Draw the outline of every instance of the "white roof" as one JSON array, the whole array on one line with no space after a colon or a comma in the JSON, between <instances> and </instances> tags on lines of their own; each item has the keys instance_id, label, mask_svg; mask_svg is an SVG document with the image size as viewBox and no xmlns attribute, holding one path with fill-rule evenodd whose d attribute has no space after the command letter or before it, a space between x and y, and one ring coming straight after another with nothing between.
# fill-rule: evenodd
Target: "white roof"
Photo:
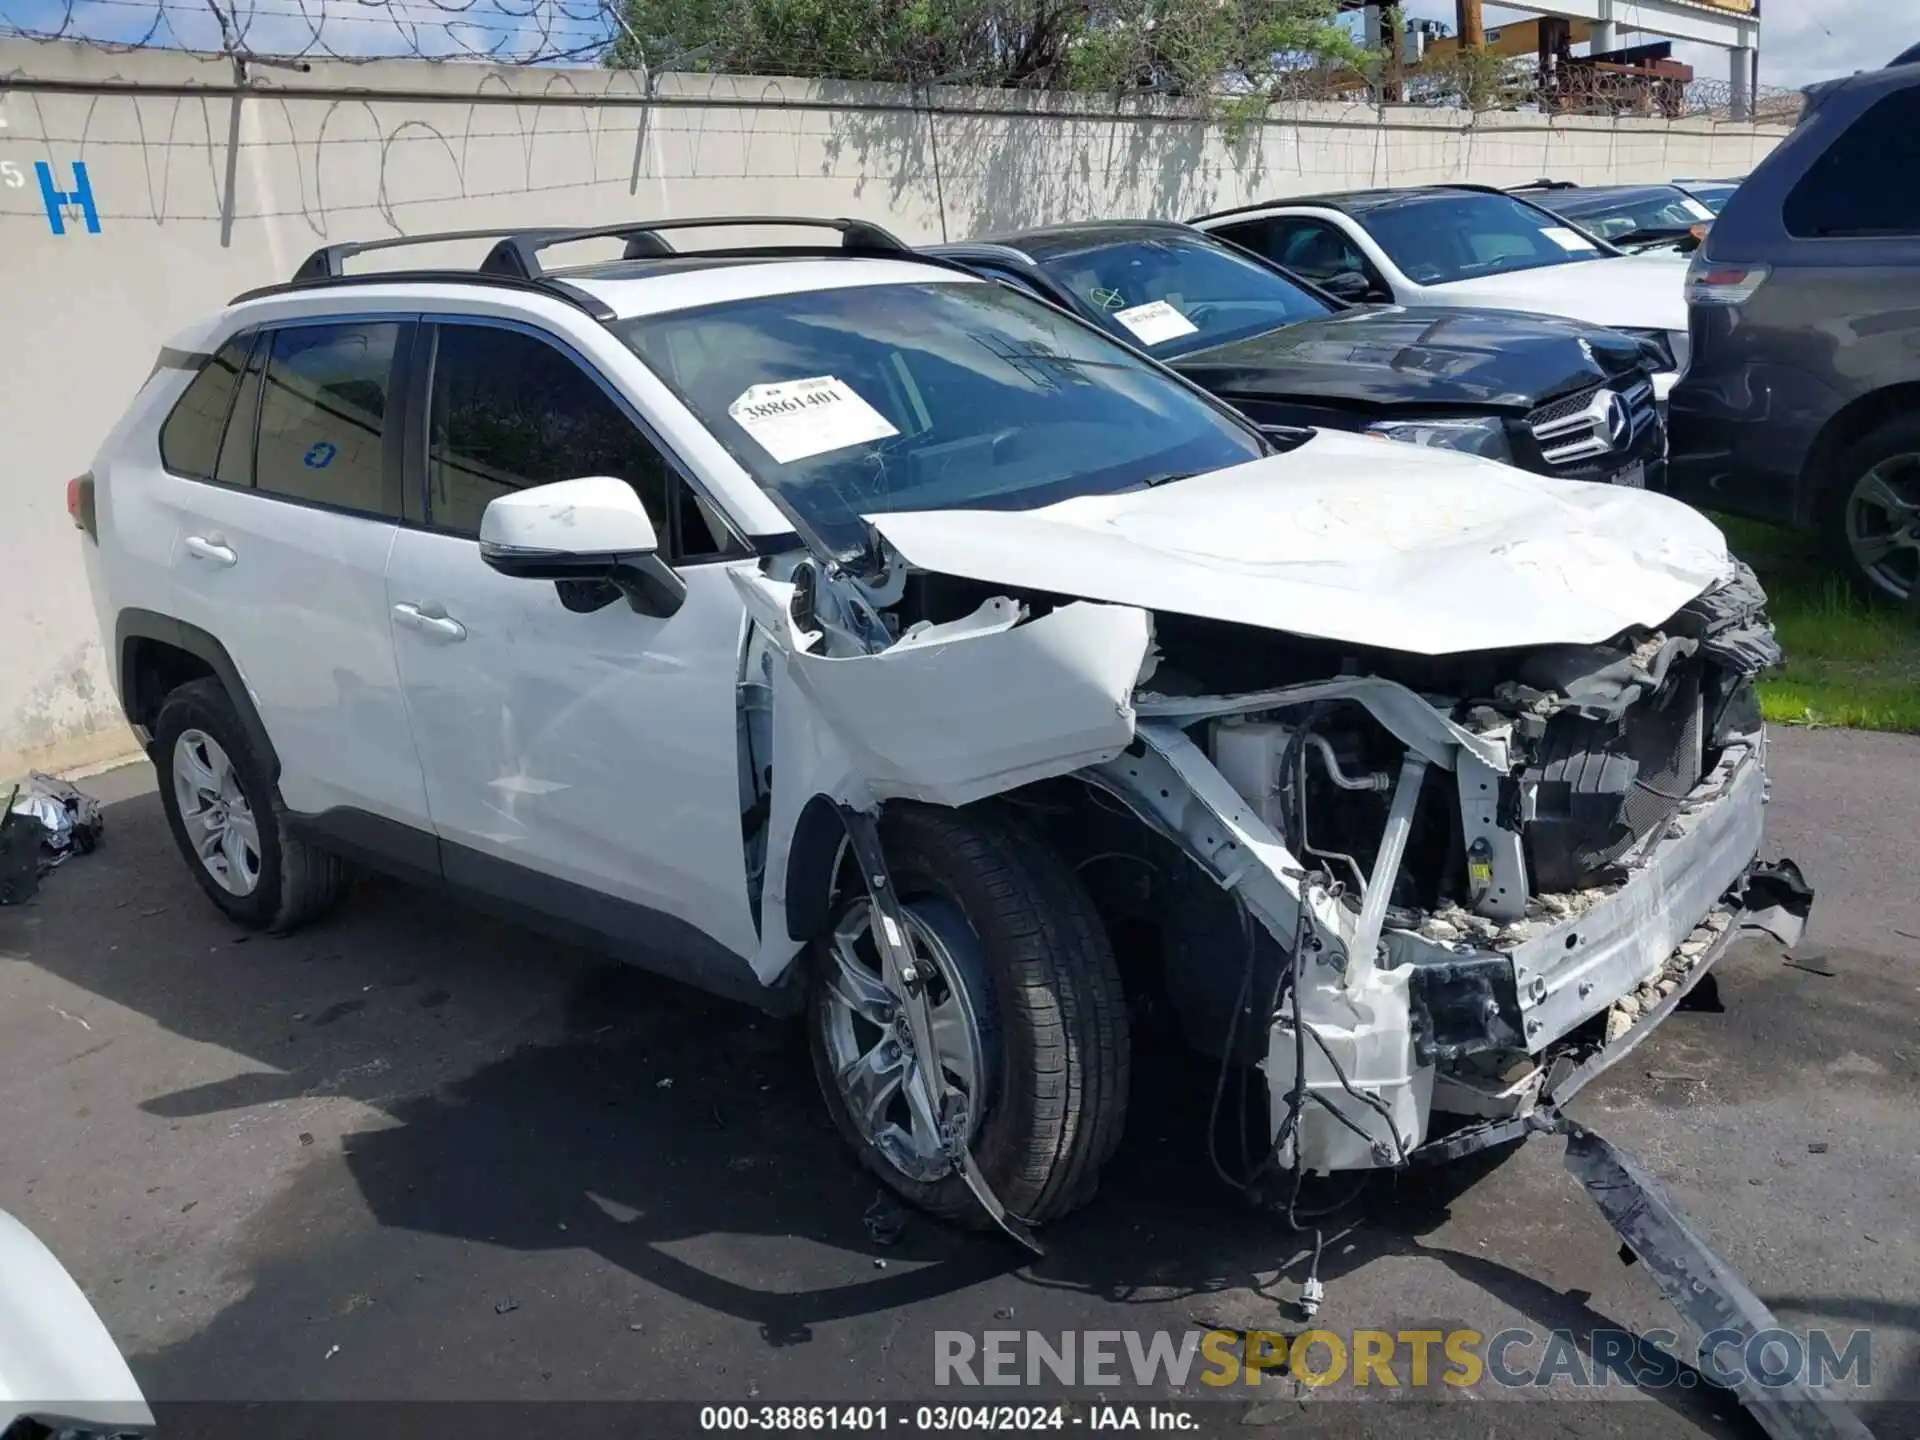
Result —
<instances>
[{"instance_id":1,"label":"white roof","mask_svg":"<svg viewBox=\"0 0 1920 1440\"><path fill-rule=\"evenodd\" d=\"M627 277L587 276L571 277L562 272L553 276L607 304L622 319L692 308L746 298L894 284L955 283L987 283L967 274L914 261L862 257L854 258L817 258L716 264L707 268L670 270Z\"/></svg>"}]
</instances>

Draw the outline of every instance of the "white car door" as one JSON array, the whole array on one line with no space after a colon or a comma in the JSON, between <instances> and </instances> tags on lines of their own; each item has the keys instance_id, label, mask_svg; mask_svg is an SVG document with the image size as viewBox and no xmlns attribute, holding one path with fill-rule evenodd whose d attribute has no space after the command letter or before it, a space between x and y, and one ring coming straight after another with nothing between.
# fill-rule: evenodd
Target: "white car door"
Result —
<instances>
[{"instance_id":1,"label":"white car door","mask_svg":"<svg viewBox=\"0 0 1920 1440\"><path fill-rule=\"evenodd\" d=\"M654 442L586 362L547 337L500 323L448 319L437 326L425 427L424 512L397 537L387 571L387 596L405 699L425 771L428 803L448 878L577 926L593 939L662 952L650 957L672 969L685 962L686 930L652 920L671 916L741 957L759 947L746 881L736 692L745 610L727 569L752 561L709 511L700 508ZM476 536L487 501L528 485L610 474L634 484L687 588L683 606L669 618L640 614L618 599L586 614L566 608L552 583L503 577L480 560Z\"/></svg>"},{"instance_id":2,"label":"white car door","mask_svg":"<svg viewBox=\"0 0 1920 1440\"><path fill-rule=\"evenodd\" d=\"M397 357L405 353L413 326L405 321L342 322L289 323L261 331L242 372L235 374L241 349L226 350L187 391L162 432L162 469L154 492L177 519L170 568L177 616L217 638L232 658L281 761L280 790L287 806L298 813L363 812L425 831L426 793L400 688L387 618L385 574L399 514Z\"/></svg>"}]
</instances>

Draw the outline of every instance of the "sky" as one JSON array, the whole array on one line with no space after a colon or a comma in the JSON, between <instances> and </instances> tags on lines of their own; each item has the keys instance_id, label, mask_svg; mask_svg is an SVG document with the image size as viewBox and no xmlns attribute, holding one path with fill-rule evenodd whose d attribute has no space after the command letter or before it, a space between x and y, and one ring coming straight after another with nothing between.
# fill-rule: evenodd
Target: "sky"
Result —
<instances>
[{"instance_id":1,"label":"sky","mask_svg":"<svg viewBox=\"0 0 1920 1440\"><path fill-rule=\"evenodd\" d=\"M505 60L579 58L607 33L599 0L215 0L222 11L252 16L244 39L262 53L496 55ZM1920 25L1887 24L1896 10L1911 8L1920 23L1917 0L1763 0L1760 77L1762 87L1795 87L1881 65L1920 38ZM19 29L125 42L144 41L159 15L164 22L146 43L211 50L220 48L217 23L208 0L0 0L0 33ZM1674 57L1692 65L1702 79L1725 80L1729 71L1724 50L1676 41ZM1454 22L1454 0L1402 0L1409 16ZM1484 15L1489 26L1528 17L1522 12L1489 4ZM1622 35L1622 44L1659 37Z\"/></svg>"},{"instance_id":2,"label":"sky","mask_svg":"<svg viewBox=\"0 0 1920 1440\"><path fill-rule=\"evenodd\" d=\"M1920 7L1907 0L1761 0L1760 85L1798 87L1861 70L1880 68L1911 44L1920 41ZM1725 50L1676 40L1674 58L1694 66L1698 78L1725 80L1729 72ZM1409 16L1444 20L1451 29L1455 18L1454 0L1403 0ZM1484 13L1487 26L1532 17L1527 13L1488 4ZM1896 12L1912 6L1914 24L1903 27L1894 19ZM1622 44L1641 43L1662 37L1623 37ZM1629 7L1620 2L1616 14Z\"/></svg>"}]
</instances>

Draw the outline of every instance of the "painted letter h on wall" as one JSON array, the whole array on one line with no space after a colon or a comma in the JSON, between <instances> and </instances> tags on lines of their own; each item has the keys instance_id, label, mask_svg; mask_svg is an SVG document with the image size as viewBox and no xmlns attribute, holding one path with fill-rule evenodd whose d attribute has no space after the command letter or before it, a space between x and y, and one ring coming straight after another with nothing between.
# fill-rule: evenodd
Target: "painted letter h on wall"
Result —
<instances>
[{"instance_id":1,"label":"painted letter h on wall","mask_svg":"<svg viewBox=\"0 0 1920 1440\"><path fill-rule=\"evenodd\" d=\"M52 233L57 236L66 235L66 222L63 207L78 207L84 220L87 232L94 235L102 231L84 161L75 161L72 166L74 187L69 191L56 190L51 166L46 161L37 161L35 167Z\"/></svg>"}]
</instances>

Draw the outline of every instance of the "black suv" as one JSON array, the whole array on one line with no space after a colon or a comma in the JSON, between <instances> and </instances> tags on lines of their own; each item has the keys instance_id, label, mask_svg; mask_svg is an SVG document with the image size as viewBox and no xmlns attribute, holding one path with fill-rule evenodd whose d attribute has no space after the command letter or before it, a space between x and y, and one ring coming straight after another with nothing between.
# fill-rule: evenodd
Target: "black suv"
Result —
<instances>
[{"instance_id":1,"label":"black suv","mask_svg":"<svg viewBox=\"0 0 1920 1440\"><path fill-rule=\"evenodd\" d=\"M1151 355L1265 426L1333 428L1475 453L1554 477L1659 487L1666 444L1644 346L1634 337L1582 322L1510 311L1351 305L1259 256L1185 225L1161 221L1106 221L1056 226L1003 237L930 247L933 253L1051 301Z\"/></svg>"},{"instance_id":2,"label":"black suv","mask_svg":"<svg viewBox=\"0 0 1920 1440\"><path fill-rule=\"evenodd\" d=\"M1911 61L1811 88L1798 127L1743 182L1712 226L1689 271L1691 366L1671 395L1670 490L1697 504L1826 534L1836 555L1865 592L1897 600L1920 600L1920 258L1920 63Z\"/></svg>"}]
</instances>

